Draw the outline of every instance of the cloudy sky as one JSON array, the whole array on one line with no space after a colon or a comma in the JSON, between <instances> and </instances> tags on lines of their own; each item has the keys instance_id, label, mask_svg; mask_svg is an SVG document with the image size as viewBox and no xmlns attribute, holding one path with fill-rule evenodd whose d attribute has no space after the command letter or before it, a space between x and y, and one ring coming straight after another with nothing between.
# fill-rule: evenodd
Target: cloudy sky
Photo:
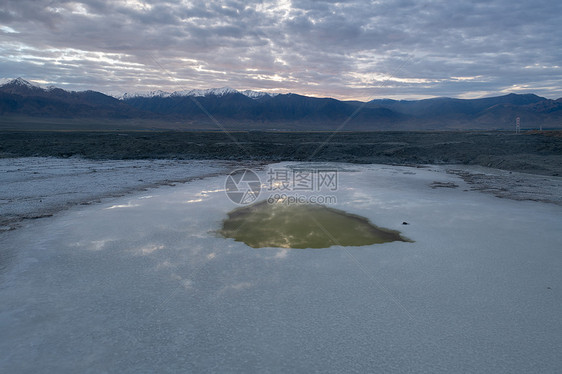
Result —
<instances>
[{"instance_id":1,"label":"cloudy sky","mask_svg":"<svg viewBox=\"0 0 562 374\"><path fill-rule=\"evenodd\" d=\"M92 89L108 93L156 90L172 91L197 88L228 87L275 92L288 92L345 99L449 97L471 98L510 93L534 93L550 98L562 98L562 1L558 0L386 1L281 0L205 1L177 0L3 0L0 9L0 78L22 77L29 80L75 90Z\"/></svg>"}]
</instances>

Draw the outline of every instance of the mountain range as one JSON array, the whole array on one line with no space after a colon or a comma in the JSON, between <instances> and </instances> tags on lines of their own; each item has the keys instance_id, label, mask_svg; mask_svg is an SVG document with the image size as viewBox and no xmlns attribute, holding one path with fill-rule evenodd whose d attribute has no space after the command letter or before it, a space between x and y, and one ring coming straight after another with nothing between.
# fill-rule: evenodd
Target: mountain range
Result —
<instances>
[{"instance_id":1,"label":"mountain range","mask_svg":"<svg viewBox=\"0 0 562 374\"><path fill-rule=\"evenodd\" d=\"M409 101L403 100L378 99L367 102L337 100L332 98L319 98L293 94L273 94L248 90L240 91L226 87L217 89L177 91L172 93L161 91L126 94L119 97L112 97L96 91L69 91L54 87L40 87L21 78L0 82L0 120L23 121L27 119L72 120L105 121L110 120L128 127L141 122L142 126L172 129L217 129L217 125L231 129L304 130L332 130L338 128L345 130L415 130L514 129L516 117L520 117L521 128L562 128L562 98L554 100L531 94L510 94L502 96L478 99L439 98Z\"/></svg>"}]
</instances>

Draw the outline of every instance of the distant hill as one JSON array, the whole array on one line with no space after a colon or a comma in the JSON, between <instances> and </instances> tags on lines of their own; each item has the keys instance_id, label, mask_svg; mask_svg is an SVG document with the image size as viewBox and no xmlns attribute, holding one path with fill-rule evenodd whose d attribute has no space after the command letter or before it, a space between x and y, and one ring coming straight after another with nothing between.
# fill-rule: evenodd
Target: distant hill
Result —
<instances>
[{"instance_id":1,"label":"distant hill","mask_svg":"<svg viewBox=\"0 0 562 374\"><path fill-rule=\"evenodd\" d=\"M18 77L0 86L0 116L5 118L15 116L42 118L140 120L158 122L160 128L180 129L201 128L216 128L215 121L230 129L328 130L337 128L345 123L344 130L378 130L513 129L516 117L521 117L522 128L562 128L562 99L552 100L530 94L521 95L515 94L488 98L467 100L448 98L440 98L412 101L381 99L365 103L340 101L332 98L318 98L292 94L274 94L252 91L238 91L227 87L218 89L182 91L171 93L160 91L126 94L119 99L93 91L74 92L54 87L40 87Z\"/></svg>"},{"instance_id":2,"label":"distant hill","mask_svg":"<svg viewBox=\"0 0 562 374\"><path fill-rule=\"evenodd\" d=\"M249 124L253 128L264 126L278 125L283 126L289 124L293 127L298 125L309 129L331 127L340 124L353 114L355 106L334 99L309 97L293 94L283 94L272 97L259 97L254 99L237 92L230 92L222 95L211 94L195 98L190 96L148 97L136 97L124 99L125 103L137 109L159 115L163 118L174 119L186 119L202 121L209 121L207 114L200 108L202 107L213 116L230 125L238 124L242 127ZM403 116L388 109L382 108L364 108L355 118L355 125L367 129L371 126L378 128L389 128L398 123Z\"/></svg>"},{"instance_id":3,"label":"distant hill","mask_svg":"<svg viewBox=\"0 0 562 374\"><path fill-rule=\"evenodd\" d=\"M20 78L18 78L0 86L0 115L8 115L13 114L37 117L72 118L111 118L120 119L146 116L148 113L143 113L120 100L95 91L84 91L80 92L68 91L54 87L42 88L32 84Z\"/></svg>"},{"instance_id":4,"label":"distant hill","mask_svg":"<svg viewBox=\"0 0 562 374\"><path fill-rule=\"evenodd\" d=\"M562 127L562 99L552 100L532 94L510 94L503 96L479 99L466 99L438 98L414 101L374 100L368 103L367 107L380 108L386 108L411 117L409 122L419 123L421 126L437 128L467 128L496 129L513 128L516 117L521 117L522 127Z\"/></svg>"}]
</instances>

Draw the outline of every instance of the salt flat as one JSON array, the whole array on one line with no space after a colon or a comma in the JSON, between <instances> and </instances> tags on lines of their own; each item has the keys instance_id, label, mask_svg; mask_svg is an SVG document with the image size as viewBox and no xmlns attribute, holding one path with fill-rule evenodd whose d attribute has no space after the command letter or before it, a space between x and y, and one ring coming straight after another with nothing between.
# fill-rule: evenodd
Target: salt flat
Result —
<instances>
[{"instance_id":1,"label":"salt flat","mask_svg":"<svg viewBox=\"0 0 562 374\"><path fill-rule=\"evenodd\" d=\"M168 160L90 160L77 157L65 158L43 157L28 157L24 158L5 158L0 160L0 232L19 227L23 219L33 219L48 216L77 204L87 204L141 190L165 184L172 184L224 172L232 168L232 163L226 161Z\"/></svg>"},{"instance_id":2,"label":"salt flat","mask_svg":"<svg viewBox=\"0 0 562 374\"><path fill-rule=\"evenodd\" d=\"M382 165L308 164L303 166L338 169L338 189L328 192L338 198L333 207L368 218L375 224L400 231L415 242L396 242L359 247L316 249L253 248L215 234L229 211L236 207L224 193L225 175L214 176L180 185L162 187L92 205L75 207L47 219L29 221L24 227L0 235L3 263L0 278L0 372L312 372L472 372L505 373L556 372L562 365L562 330L562 207L551 203L511 200L475 191L458 175L447 173L445 167L414 168ZM276 168L299 167L303 164L287 163L270 166ZM266 169L258 172L262 181L267 180ZM261 199L266 199L270 191L262 191Z\"/></svg>"}]
</instances>

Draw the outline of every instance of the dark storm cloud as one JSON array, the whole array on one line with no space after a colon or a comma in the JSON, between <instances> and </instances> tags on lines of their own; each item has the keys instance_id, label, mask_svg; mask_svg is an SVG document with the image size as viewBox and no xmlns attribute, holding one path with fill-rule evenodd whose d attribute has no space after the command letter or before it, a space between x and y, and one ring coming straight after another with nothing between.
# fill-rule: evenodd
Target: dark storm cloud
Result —
<instances>
[{"instance_id":1,"label":"dark storm cloud","mask_svg":"<svg viewBox=\"0 0 562 374\"><path fill-rule=\"evenodd\" d=\"M533 92L550 97L562 97L561 37L558 31L562 16L562 5L557 1L399 1L325 1L303 0L248 1L94 0L72 1L37 0L7 0L0 11L0 65L3 77L22 76L78 89L91 88L108 92L162 88L169 90L213 87L227 85L240 89L266 89L345 98L443 96L469 97L514 92Z\"/></svg>"}]
</instances>

